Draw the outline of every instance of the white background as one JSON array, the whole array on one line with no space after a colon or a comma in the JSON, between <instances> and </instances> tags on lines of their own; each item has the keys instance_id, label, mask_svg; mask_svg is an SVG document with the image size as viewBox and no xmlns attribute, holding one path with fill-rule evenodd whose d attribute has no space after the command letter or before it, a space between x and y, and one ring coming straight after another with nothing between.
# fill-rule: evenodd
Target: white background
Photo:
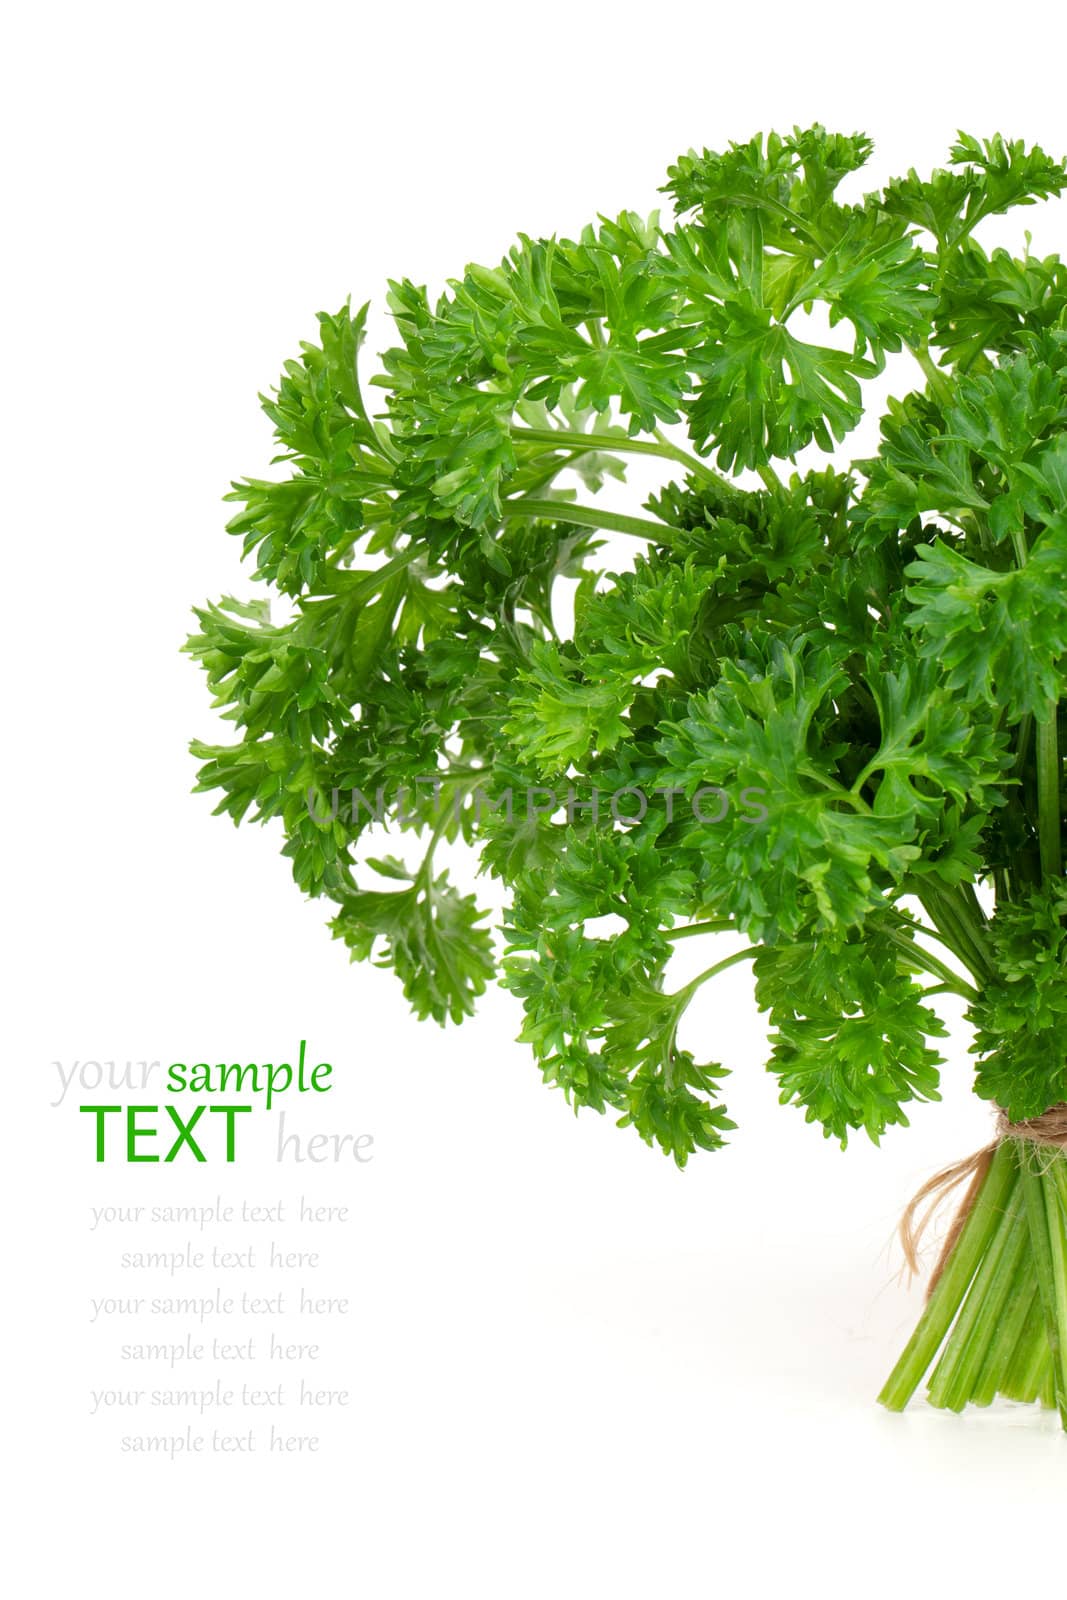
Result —
<instances>
[{"instance_id":1,"label":"white background","mask_svg":"<svg viewBox=\"0 0 1067 1600\"><path fill-rule=\"evenodd\" d=\"M869 182L942 161L957 127L1067 148L1062 25L1037 7L687 6L541 4L530 6L27 6L8 26L2 101L8 157L4 368L8 966L15 1018L5 1048L5 1458L17 1510L4 1561L19 1596L232 1594L480 1597L930 1593L944 1581L982 1595L1049 1561L1067 1493L1067 1445L1050 1419L1023 1411L889 1418L873 1400L921 1306L900 1284L892 1235L901 1204L928 1173L986 1140L988 1118L969 1092L965 1032L955 1028L943 1105L918 1109L908 1130L843 1154L777 1100L746 970L727 973L694 1020L704 1049L735 1068L726 1096L740 1128L728 1150L681 1173L607 1120L571 1117L515 1039L518 1003L496 993L462 1032L416 1024L389 974L350 965L293 885L269 830L232 830L191 787L188 736L219 737L198 672L179 652L193 602L251 588L219 502L230 478L266 468L271 438L255 402L323 309L376 297L375 344L387 275L431 282L502 253L515 233L573 232L597 212L653 208L667 164L682 150L815 120L877 139ZM159 1199L172 1174L92 1164L86 1121L55 1098L54 1059L279 1057L302 1035L337 1068L338 1089L301 1127L373 1133L376 1159L364 1168L281 1170L260 1150L226 1176L209 1167L181 1179L183 1199L216 1188L349 1202L356 1222L328 1245L357 1313L327 1335L354 1404L316 1459L131 1463L87 1411L86 1388L106 1374L106 1339L86 1321L87 1294L113 1288L115 1241L89 1237L88 1203ZM1067 217L1057 204L1014 216L996 237L1055 249Z\"/></svg>"}]
</instances>

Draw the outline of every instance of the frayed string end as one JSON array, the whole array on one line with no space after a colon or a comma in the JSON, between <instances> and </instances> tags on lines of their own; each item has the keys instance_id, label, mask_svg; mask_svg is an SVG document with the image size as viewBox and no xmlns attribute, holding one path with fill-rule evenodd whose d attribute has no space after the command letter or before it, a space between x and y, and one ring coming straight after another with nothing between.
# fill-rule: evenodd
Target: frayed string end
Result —
<instances>
[{"instance_id":1,"label":"frayed string end","mask_svg":"<svg viewBox=\"0 0 1067 1600\"><path fill-rule=\"evenodd\" d=\"M998 1113L996 1139L973 1155L939 1172L923 1185L910 1202L901 1219L899 1234L909 1278L913 1280L921 1272L920 1249L924 1237L934 1217L951 1194L965 1181L969 1186L945 1240L927 1288L927 1298L932 1295L965 1225L984 1182L997 1149L1004 1139L1013 1138L1029 1144L1062 1150L1067 1148L1067 1103L1053 1107L1040 1117L1013 1124L1002 1110Z\"/></svg>"}]
</instances>

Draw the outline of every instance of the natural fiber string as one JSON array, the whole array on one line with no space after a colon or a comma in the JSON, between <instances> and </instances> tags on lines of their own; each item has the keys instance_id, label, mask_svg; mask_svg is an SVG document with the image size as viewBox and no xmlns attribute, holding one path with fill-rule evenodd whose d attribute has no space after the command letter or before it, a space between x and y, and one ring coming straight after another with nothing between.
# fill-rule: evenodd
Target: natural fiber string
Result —
<instances>
[{"instance_id":1,"label":"natural fiber string","mask_svg":"<svg viewBox=\"0 0 1067 1600\"><path fill-rule=\"evenodd\" d=\"M927 1299L933 1293L963 1229L987 1175L998 1146L1007 1138L1013 1138L1038 1146L1067 1150L1067 1104L1059 1104L1035 1119L1012 1123L1002 1110L998 1110L996 1136L993 1141L970 1157L941 1171L925 1183L911 1200L902 1217L899 1232L907 1269L912 1278L920 1273L919 1253L921 1242L933 1218L953 1191L969 1179L969 1186L945 1240L927 1288Z\"/></svg>"}]
</instances>

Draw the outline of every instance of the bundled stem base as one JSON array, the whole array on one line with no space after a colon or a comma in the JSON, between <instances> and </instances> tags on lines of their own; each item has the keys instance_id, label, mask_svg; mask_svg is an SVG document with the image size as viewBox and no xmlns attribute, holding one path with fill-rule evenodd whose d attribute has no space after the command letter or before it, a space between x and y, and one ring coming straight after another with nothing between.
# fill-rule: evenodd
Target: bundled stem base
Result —
<instances>
[{"instance_id":1,"label":"bundled stem base","mask_svg":"<svg viewBox=\"0 0 1067 1600\"><path fill-rule=\"evenodd\" d=\"M1001 1139L965 1204L963 1218L936 1277L921 1321L879 1398L892 1411L903 1411L925 1378L931 1405L959 1412L969 1403L987 1407L997 1396L1058 1409L1067 1430L1067 1152L1060 1146L1010 1134Z\"/></svg>"}]
</instances>

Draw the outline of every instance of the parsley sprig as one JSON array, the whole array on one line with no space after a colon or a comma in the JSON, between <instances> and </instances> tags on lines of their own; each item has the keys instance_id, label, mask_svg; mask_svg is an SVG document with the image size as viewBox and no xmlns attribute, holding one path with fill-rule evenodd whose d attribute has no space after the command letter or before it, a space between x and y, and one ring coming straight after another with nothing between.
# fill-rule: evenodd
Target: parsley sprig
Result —
<instances>
[{"instance_id":1,"label":"parsley sprig","mask_svg":"<svg viewBox=\"0 0 1067 1600\"><path fill-rule=\"evenodd\" d=\"M976 1026L977 1090L1020 1119L1067 1098L1061 709L1067 653L1067 275L1059 259L986 251L974 234L984 218L1061 193L1067 171L1037 147L961 135L945 167L846 202L839 189L870 157L870 140L813 127L680 157L667 176L673 216L597 218L576 238L520 239L495 267L470 265L437 296L405 279L389 285L396 337L366 389L358 373L367 309L326 314L263 405L279 441L275 475L235 483L231 523L262 584L287 599L286 621L273 621L268 599L205 605L186 648L201 662L236 742L196 745L200 787L233 819L278 820L298 887L333 904L331 928L353 955L393 967L418 1015L459 1022L496 972L523 1004L522 1037L573 1105L608 1110L683 1164L695 1149L715 1149L733 1126L719 1099L724 1067L684 1044L690 1002L724 968L751 959L782 1097L840 1141L906 1122L909 1102L938 1097L937 994L961 995ZM889 402L874 457L801 471L795 457L809 447L835 453L864 416L866 384L902 351L914 355L912 390ZM440 845L472 844L506 900L499 954L475 898L453 886ZM432 803L393 816L393 829L417 840L413 862L367 853L377 794L417 794L432 776ZM661 462L666 482L640 509L601 499L637 456ZM685 984L671 976L680 940L735 941ZM658 798L627 818L592 814L596 794ZM708 788L728 798L725 815L709 823L695 807ZM628 565L606 555L614 534L634 540ZM548 811L523 802L533 792L567 797ZM813 337L817 310L834 336Z\"/></svg>"}]
</instances>

